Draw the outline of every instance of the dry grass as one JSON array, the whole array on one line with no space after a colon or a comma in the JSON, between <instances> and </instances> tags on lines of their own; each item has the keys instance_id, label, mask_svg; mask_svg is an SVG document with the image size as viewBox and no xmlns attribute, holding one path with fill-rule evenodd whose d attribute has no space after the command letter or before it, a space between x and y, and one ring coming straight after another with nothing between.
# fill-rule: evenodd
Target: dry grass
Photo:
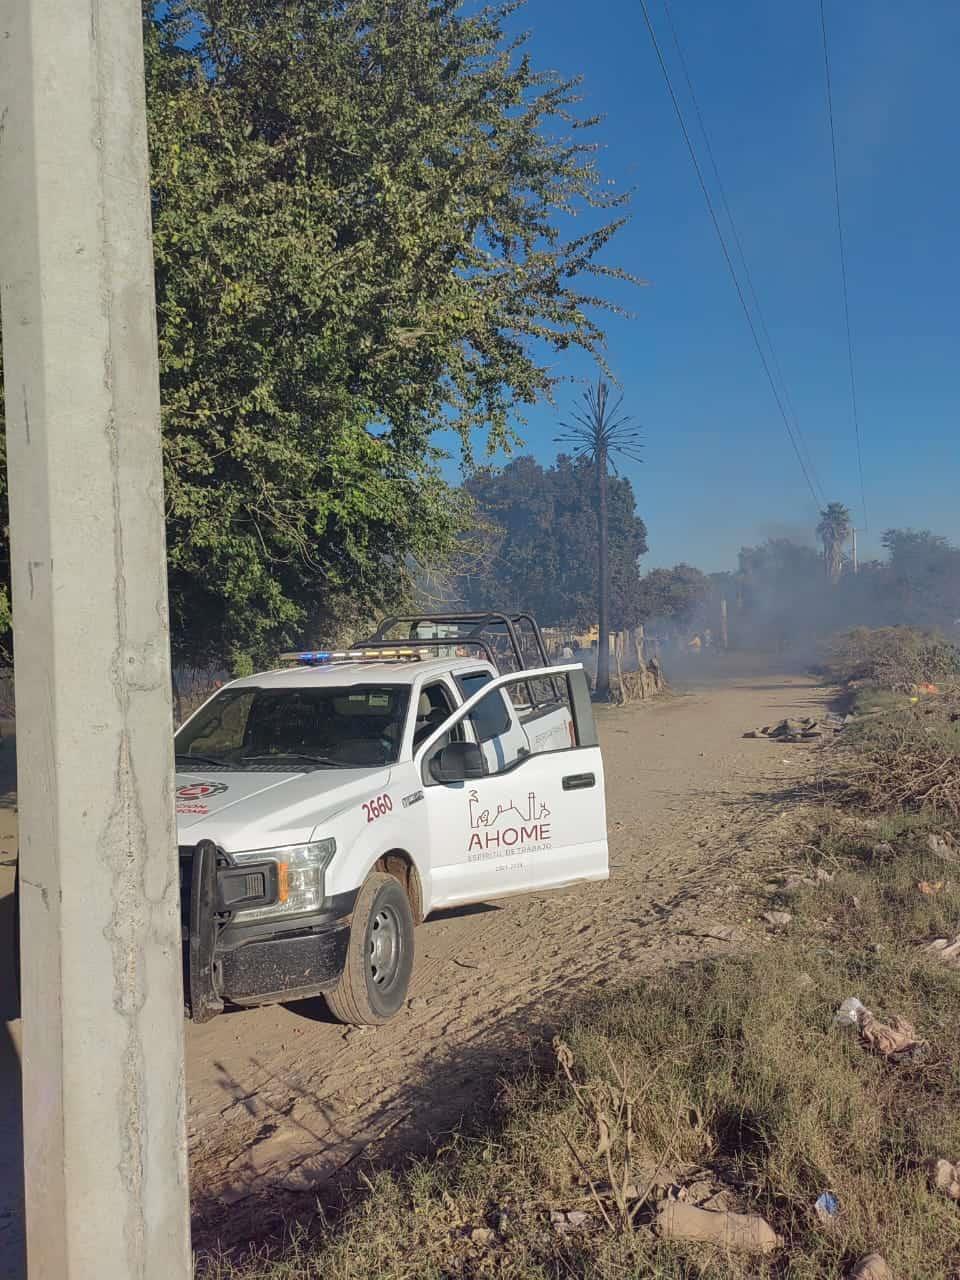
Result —
<instances>
[{"instance_id":1,"label":"dry grass","mask_svg":"<svg viewBox=\"0 0 960 1280\"><path fill-rule=\"evenodd\" d=\"M806 875L783 891L793 919L788 931L744 958L694 966L586 1003L555 1046L555 1062L504 1084L502 1104L484 1134L458 1137L434 1158L400 1175L380 1175L336 1227L303 1236L274 1261L210 1267L217 1280L357 1280L440 1280L668 1277L730 1278L788 1275L799 1280L842 1275L859 1255L878 1248L900 1278L937 1280L960 1269L960 1215L956 1206L928 1187L925 1161L960 1154L960 974L923 958L918 945L950 929L960 917L960 864L951 878L927 851L925 821L902 817L859 830L828 815L808 834ZM657 1240L648 1225L654 1204L673 1181L741 1210L759 1212L785 1237L785 1248L768 1259L751 1260ZM855 1038L832 1025L837 1005L853 993L880 1015L900 1014L914 1022L931 1047L919 1061L894 1067L862 1050ZM840 1200L840 1215L826 1226L813 1213L814 1200L827 1189ZM947 881L933 897L918 892L920 880ZM833 880L816 883L816 867L832 868Z\"/></svg>"}]
</instances>

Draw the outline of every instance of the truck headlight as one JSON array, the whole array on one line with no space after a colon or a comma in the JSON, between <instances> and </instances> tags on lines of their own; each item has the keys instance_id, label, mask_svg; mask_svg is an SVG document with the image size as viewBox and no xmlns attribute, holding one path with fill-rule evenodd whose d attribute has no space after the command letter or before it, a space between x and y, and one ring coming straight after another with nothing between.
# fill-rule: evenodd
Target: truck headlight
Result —
<instances>
[{"instance_id":1,"label":"truck headlight","mask_svg":"<svg viewBox=\"0 0 960 1280\"><path fill-rule=\"evenodd\" d=\"M232 855L233 862L239 866L251 863L275 862L277 867L277 901L269 906L238 909L234 918L244 921L267 920L305 914L318 910L324 898L324 872L336 850L336 839L329 838L320 841L277 848L245 852Z\"/></svg>"}]
</instances>

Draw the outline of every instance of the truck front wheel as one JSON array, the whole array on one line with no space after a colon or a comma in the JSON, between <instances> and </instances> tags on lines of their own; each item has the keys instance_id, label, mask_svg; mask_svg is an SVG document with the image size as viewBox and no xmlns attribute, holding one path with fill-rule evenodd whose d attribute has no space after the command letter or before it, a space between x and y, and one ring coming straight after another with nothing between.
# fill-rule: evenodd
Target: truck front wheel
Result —
<instances>
[{"instance_id":1,"label":"truck front wheel","mask_svg":"<svg viewBox=\"0 0 960 1280\"><path fill-rule=\"evenodd\" d=\"M355 904L345 966L336 987L326 994L326 1001L332 1013L342 1022L357 1025L378 1025L386 1022L401 1008L405 1000L412 972L414 949L414 922L406 892L398 880L389 874L375 873L370 875L360 891Z\"/></svg>"}]
</instances>

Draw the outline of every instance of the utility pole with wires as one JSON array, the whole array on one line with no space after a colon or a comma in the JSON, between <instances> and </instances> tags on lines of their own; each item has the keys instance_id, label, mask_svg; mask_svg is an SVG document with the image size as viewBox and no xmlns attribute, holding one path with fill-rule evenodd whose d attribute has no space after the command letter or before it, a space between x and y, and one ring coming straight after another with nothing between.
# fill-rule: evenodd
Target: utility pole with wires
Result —
<instances>
[{"instance_id":1,"label":"utility pole with wires","mask_svg":"<svg viewBox=\"0 0 960 1280\"><path fill-rule=\"evenodd\" d=\"M27 1266L32 1280L187 1280L191 1274L184 1109L183 1006L157 348L140 5L131 0L0 0L0 267L15 656L22 961L22 1059Z\"/></svg>"},{"instance_id":2,"label":"utility pole with wires","mask_svg":"<svg viewBox=\"0 0 960 1280\"><path fill-rule=\"evenodd\" d=\"M823 52L827 112L828 119L839 256L840 278L852 414L855 437L857 466L864 531L869 529L863 462L862 434L859 414L853 338L850 311L843 213L841 201L840 170L835 120L834 116L831 66L825 8L825 0L818 0Z\"/></svg>"}]
</instances>

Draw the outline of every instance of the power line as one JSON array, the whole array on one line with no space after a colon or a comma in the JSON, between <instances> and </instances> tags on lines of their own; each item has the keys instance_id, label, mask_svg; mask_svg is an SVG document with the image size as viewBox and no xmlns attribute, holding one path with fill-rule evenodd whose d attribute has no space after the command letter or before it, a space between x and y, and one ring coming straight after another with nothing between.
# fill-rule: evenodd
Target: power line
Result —
<instances>
[{"instance_id":1,"label":"power line","mask_svg":"<svg viewBox=\"0 0 960 1280\"><path fill-rule=\"evenodd\" d=\"M660 67L715 230L758 354L798 462L815 503L819 506L820 502L813 484L810 473L804 460L770 369L769 363L761 345L757 331L724 236L675 92L648 10L646 0L639 1Z\"/></svg>"},{"instance_id":2,"label":"power line","mask_svg":"<svg viewBox=\"0 0 960 1280\"><path fill-rule=\"evenodd\" d=\"M852 411L855 432L861 503L865 532L868 528L868 520L863 469L861 432L859 419L846 267L845 243L841 207L838 156L833 106L832 87L824 0L819 0L819 8L823 47L827 105L831 145L842 292L845 322Z\"/></svg>"},{"instance_id":3,"label":"power line","mask_svg":"<svg viewBox=\"0 0 960 1280\"><path fill-rule=\"evenodd\" d=\"M798 416L792 402L779 359L768 329L734 216L730 206L710 138L673 17L669 0L662 0L674 47L680 64L714 176L722 205L731 229L751 300L753 304L760 330L770 354L786 408L792 420L793 426L815 486L820 494L821 502L825 503L823 487L820 482L811 452L801 429Z\"/></svg>"}]
</instances>

